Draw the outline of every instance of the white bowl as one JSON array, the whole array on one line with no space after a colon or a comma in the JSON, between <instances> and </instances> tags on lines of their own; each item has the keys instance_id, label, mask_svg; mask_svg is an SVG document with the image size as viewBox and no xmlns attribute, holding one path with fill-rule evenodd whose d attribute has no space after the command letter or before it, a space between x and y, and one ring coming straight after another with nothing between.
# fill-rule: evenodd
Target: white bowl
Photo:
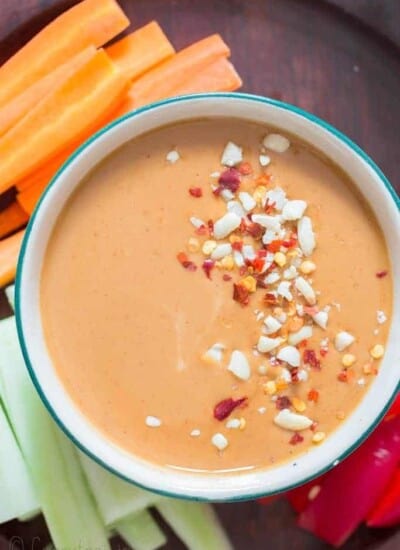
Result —
<instances>
[{"instance_id":1,"label":"white bowl","mask_svg":"<svg viewBox=\"0 0 400 550\"><path fill-rule=\"evenodd\" d=\"M16 313L19 338L30 375L44 403L57 423L84 452L114 473L141 486L163 494L187 498L217 501L250 499L287 490L305 482L334 466L359 445L377 424L399 389L400 361L400 229L399 200L387 180L372 160L347 138L321 120L293 106L257 96L230 94L206 94L176 98L145 107L123 117L102 130L82 146L63 166L44 193L32 217L26 232L19 261L16 286ZM69 197L81 180L101 159L132 138L155 128L179 121L196 118L221 116L240 118L278 127L310 143L334 161L348 174L372 208L382 228L390 254L394 287L392 324L385 355L379 374L362 401L348 418L323 444L285 463L266 469L233 474L199 474L180 471L150 463L125 451L111 442L90 423L73 402L57 375L48 352L43 333L39 303L39 284L42 264L48 241L58 216Z\"/></svg>"}]
</instances>

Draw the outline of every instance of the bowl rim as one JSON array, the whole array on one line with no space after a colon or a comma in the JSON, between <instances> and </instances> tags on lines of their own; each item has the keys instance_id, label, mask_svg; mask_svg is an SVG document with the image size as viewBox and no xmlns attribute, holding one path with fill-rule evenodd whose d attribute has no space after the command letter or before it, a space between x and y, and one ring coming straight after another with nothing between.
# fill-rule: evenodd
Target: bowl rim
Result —
<instances>
[{"instance_id":1,"label":"bowl rim","mask_svg":"<svg viewBox=\"0 0 400 550\"><path fill-rule=\"evenodd\" d=\"M15 284L15 315L17 332L21 349L29 375L42 402L52 418L58 426L78 448L98 464L121 479L139 487L166 497L180 498L191 501L228 502L237 502L256 499L286 492L302 485L324 474L352 453L372 433L384 416L400 390L400 379L385 405L371 423L348 448L325 466L298 481L289 483L278 490L269 490L265 488L261 491L214 499L154 488L150 485L143 484L125 475L105 462L84 445L59 417L55 409L47 397L46 393L38 379L28 351L21 319L21 287L22 273L28 240L42 203L50 190L68 167L96 140L125 121L134 118L140 114L157 109L158 107L200 99L204 100L225 98L231 100L238 99L261 103L288 111L305 119L317 125L324 131L332 135L350 149L369 166L386 189L395 205L400 213L400 198L386 177L376 163L352 140L333 126L313 114L294 105L274 99L253 94L234 92L213 92L179 96L151 103L128 113L111 122L93 135L78 148L74 152L57 171L42 194L31 216L25 232L18 260Z\"/></svg>"}]
</instances>

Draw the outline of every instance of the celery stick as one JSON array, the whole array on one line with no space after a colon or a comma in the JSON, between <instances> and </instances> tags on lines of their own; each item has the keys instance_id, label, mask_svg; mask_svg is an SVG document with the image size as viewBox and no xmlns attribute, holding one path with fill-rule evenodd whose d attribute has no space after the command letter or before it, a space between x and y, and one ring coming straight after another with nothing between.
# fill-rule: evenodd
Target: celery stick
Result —
<instances>
[{"instance_id":1,"label":"celery stick","mask_svg":"<svg viewBox=\"0 0 400 550\"><path fill-rule=\"evenodd\" d=\"M73 446L65 437L61 437L58 429L42 404L29 378L20 349L16 333L15 321L12 317L0 322L0 375L3 400L25 460L32 478L39 502L56 548L69 549L83 548L104 549L109 548L106 532L97 512L94 501L85 484L85 479Z\"/></svg>"},{"instance_id":2,"label":"celery stick","mask_svg":"<svg viewBox=\"0 0 400 550\"><path fill-rule=\"evenodd\" d=\"M131 517L128 517L116 523L114 527L116 532L135 550L154 550L163 546L166 542L166 537L151 515L149 511L144 510Z\"/></svg>"},{"instance_id":3,"label":"celery stick","mask_svg":"<svg viewBox=\"0 0 400 550\"><path fill-rule=\"evenodd\" d=\"M138 512L159 501L161 497L155 494L137 487L127 482L122 480L109 472L82 453L78 453L90 487L97 503L100 514L106 526L110 526L124 518Z\"/></svg>"},{"instance_id":4,"label":"celery stick","mask_svg":"<svg viewBox=\"0 0 400 550\"><path fill-rule=\"evenodd\" d=\"M165 520L190 550L227 550L232 548L230 543L211 505L174 499L165 499L156 504L156 507Z\"/></svg>"},{"instance_id":5,"label":"celery stick","mask_svg":"<svg viewBox=\"0 0 400 550\"><path fill-rule=\"evenodd\" d=\"M10 285L5 288L5 293L10 306L14 311L15 309L15 287L14 285Z\"/></svg>"},{"instance_id":6,"label":"celery stick","mask_svg":"<svg viewBox=\"0 0 400 550\"><path fill-rule=\"evenodd\" d=\"M15 518L29 514L37 510L39 506L31 480L22 455L9 424L1 403L0 404L0 524Z\"/></svg>"},{"instance_id":7,"label":"celery stick","mask_svg":"<svg viewBox=\"0 0 400 550\"><path fill-rule=\"evenodd\" d=\"M30 521L39 515L41 512L40 508L35 509L30 512L19 516L18 517L17 519L22 522L26 522Z\"/></svg>"}]
</instances>

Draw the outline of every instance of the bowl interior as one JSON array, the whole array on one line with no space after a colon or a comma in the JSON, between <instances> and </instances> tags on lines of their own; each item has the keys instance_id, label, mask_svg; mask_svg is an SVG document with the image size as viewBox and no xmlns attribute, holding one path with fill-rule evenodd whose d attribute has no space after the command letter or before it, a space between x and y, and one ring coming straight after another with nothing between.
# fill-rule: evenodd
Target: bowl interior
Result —
<instances>
[{"instance_id":1,"label":"bowl interior","mask_svg":"<svg viewBox=\"0 0 400 550\"><path fill-rule=\"evenodd\" d=\"M173 99L143 108L120 119L96 135L78 150L62 168L44 194L27 229L18 267L16 290L16 310L18 331L23 352L31 376L41 397L56 421L79 447L108 469L126 479L144 487L167 495L216 501L252 498L289 489L321 473L334 465L356 447L376 425L397 390L399 382L400 341L394 335L395 327L400 327L400 254L395 254L400 238L400 220L396 195L379 170L366 155L340 133L314 117L296 108L272 100L240 94L204 94ZM278 127L297 136L323 152L347 173L370 204L382 228L390 253L395 284L393 317L387 350L378 376L362 401L352 414L324 443L291 461L268 469L244 472L240 474L199 474L179 471L152 464L132 455L105 439L79 410L66 392L54 369L47 350L42 328L39 303L39 283L42 264L47 244L55 222L67 199L88 171L102 159L131 138L163 125L192 118L221 116L240 118Z\"/></svg>"}]
</instances>

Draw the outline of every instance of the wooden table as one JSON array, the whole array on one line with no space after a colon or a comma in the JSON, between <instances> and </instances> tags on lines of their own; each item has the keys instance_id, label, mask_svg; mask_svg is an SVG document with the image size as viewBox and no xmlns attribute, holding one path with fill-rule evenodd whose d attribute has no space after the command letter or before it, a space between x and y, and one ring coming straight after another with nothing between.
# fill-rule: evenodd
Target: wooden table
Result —
<instances>
[{"instance_id":1,"label":"wooden table","mask_svg":"<svg viewBox=\"0 0 400 550\"><path fill-rule=\"evenodd\" d=\"M244 81L243 90L282 99L313 112L333 124L352 138L374 158L400 193L399 161L400 95L400 54L394 45L356 20L321 0L119 0L136 27L156 17L178 49L211 32L220 32L232 48L232 58ZM296 527L294 515L285 501L281 500L267 507L252 503L218 505L218 511L237 549L304 550L321 550L329 547ZM0 62L4 60L58 13L75 2L71 0L0 0ZM400 547L400 533L393 530L369 530L361 527L345 546L345 550L394 550ZM9 539L14 536L22 537L26 548L41 549L48 540L43 520L36 520L27 524L10 523L0 529L0 533ZM178 550L182 546L171 536L168 548ZM0 314L9 313L3 296L0 300ZM0 539L0 550L11 547ZM13 548L22 548L16 543Z\"/></svg>"}]
</instances>

